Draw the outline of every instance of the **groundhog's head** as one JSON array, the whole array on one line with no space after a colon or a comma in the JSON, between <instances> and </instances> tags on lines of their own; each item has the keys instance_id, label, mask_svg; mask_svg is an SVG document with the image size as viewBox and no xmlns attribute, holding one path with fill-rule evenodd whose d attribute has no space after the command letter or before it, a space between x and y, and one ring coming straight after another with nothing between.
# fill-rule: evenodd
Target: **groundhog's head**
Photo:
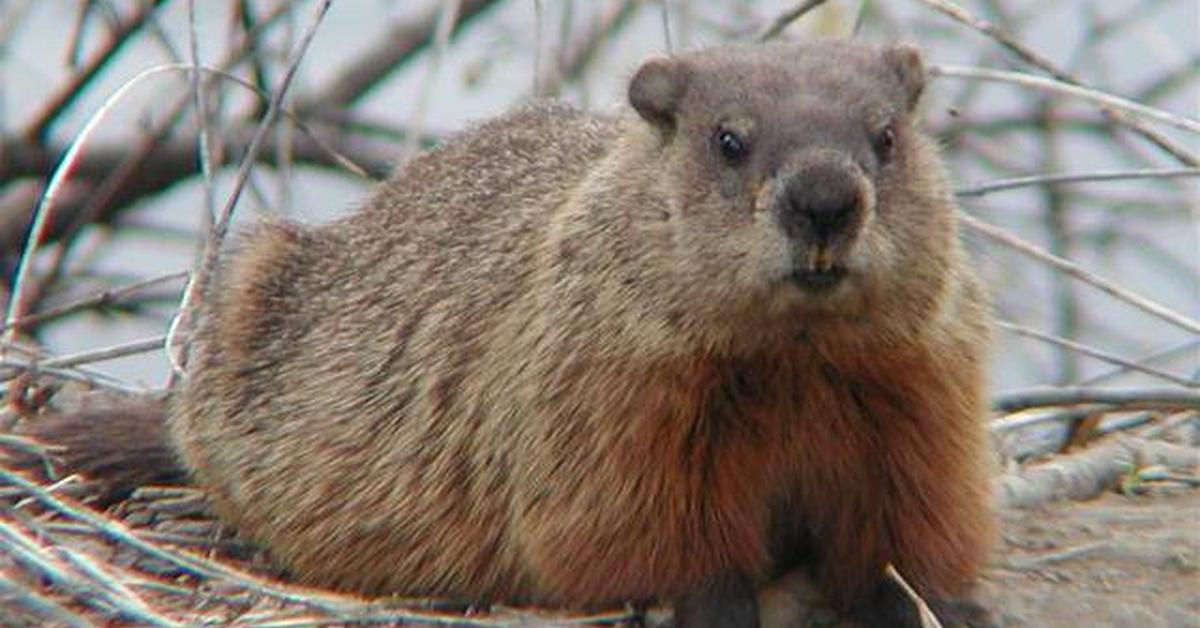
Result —
<instances>
[{"instance_id":1,"label":"groundhog's head","mask_svg":"<svg viewBox=\"0 0 1200 628\"><path fill-rule=\"evenodd\" d=\"M927 78L918 50L908 45L877 48L846 42L821 41L718 48L644 62L629 84L629 100L656 143L653 156L655 185L667 198L669 221L677 223L672 248L698 289L720 302L751 302L760 310L854 319L883 307L928 305L940 289L954 244L952 209L934 147L916 128L914 111Z\"/></svg>"}]
</instances>

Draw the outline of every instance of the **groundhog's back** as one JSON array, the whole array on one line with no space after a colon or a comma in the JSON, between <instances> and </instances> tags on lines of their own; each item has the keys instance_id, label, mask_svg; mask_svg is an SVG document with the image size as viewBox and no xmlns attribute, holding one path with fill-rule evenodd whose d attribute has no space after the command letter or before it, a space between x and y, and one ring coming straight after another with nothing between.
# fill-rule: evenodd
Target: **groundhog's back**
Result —
<instances>
[{"instance_id":1,"label":"groundhog's back","mask_svg":"<svg viewBox=\"0 0 1200 628\"><path fill-rule=\"evenodd\" d=\"M271 220L242 235L208 289L188 381L173 403L171 427L175 442L199 483L211 490L218 511L244 535L265 543L301 579L348 590L520 598L528 589L504 539L511 446L513 417L484 411L489 400L465 388L481 385L479 358L501 317L490 315L520 299L529 286L536 249L555 208L561 206L590 164L603 154L616 124L558 105L536 105L486 123L407 163L350 217L317 228Z\"/></svg>"}]
</instances>

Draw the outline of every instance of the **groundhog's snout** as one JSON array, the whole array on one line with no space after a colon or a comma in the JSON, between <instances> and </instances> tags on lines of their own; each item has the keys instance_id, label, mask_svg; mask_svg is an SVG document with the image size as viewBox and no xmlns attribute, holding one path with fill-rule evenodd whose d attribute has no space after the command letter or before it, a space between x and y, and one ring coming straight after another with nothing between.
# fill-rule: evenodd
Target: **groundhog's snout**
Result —
<instances>
[{"instance_id":1,"label":"groundhog's snout","mask_svg":"<svg viewBox=\"0 0 1200 628\"><path fill-rule=\"evenodd\" d=\"M847 273L842 258L861 228L869 202L870 188L860 170L851 163L834 157L806 162L787 175L777 207L780 226L791 242L793 267L791 279L801 288L811 291L825 290L839 283Z\"/></svg>"},{"instance_id":2,"label":"groundhog's snout","mask_svg":"<svg viewBox=\"0 0 1200 628\"><path fill-rule=\"evenodd\" d=\"M802 169L786 182L784 202L781 208L780 222L789 237L798 240L809 240L816 245L827 245L851 225L862 204L861 194L854 173L839 164L821 163Z\"/></svg>"}]
</instances>

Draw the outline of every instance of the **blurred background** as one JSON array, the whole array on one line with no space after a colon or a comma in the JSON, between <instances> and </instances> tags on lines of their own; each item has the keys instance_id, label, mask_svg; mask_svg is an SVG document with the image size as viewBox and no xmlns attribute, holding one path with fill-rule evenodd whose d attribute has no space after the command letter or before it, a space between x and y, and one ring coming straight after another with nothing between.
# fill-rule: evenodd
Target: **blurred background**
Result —
<instances>
[{"instance_id":1,"label":"blurred background","mask_svg":"<svg viewBox=\"0 0 1200 628\"><path fill-rule=\"evenodd\" d=\"M289 112L272 127L236 209L235 223L273 212L317 222L354 209L378 179L416 150L533 96L554 96L602 113L621 109L626 79L646 55L731 41L845 32L874 43L908 39L922 45L931 64L972 66L1052 77L1194 119L1200 106L1200 4L1193 0L890 0L829 0L818 10L793 19L810 2L659 0L341 0L325 14L282 102ZM171 369L153 341L165 332L202 239L204 215L227 202L239 164L268 106L262 96L276 93L321 4L308 0L236 0L195 2L193 20L186 0L0 0L0 302L8 300L34 208L67 146L114 95L54 199L47 230L23 293L27 313L48 313L22 327L23 341L41 346L49 357L84 353L88 376L136 387L161 388ZM925 103L928 127L943 142L964 211L1188 320L1200 315L1200 208L1197 178L1198 135L1151 120L1115 120L1091 103L1014 84L940 76L931 80ZM994 293L1002 328L994 376L998 391L1043 384L1111 383L1192 385L1200 361L1199 334L1068 276L1063 270L968 228L963 232ZM189 73L179 68L142 74L157 66L190 63L193 58L242 80L210 76L201 82L205 115L199 118ZM1109 177L1115 180L1044 182L991 191L979 186L1020 177L1067 174ZM97 362L96 351L144 341L145 348ZM198 158L202 134L213 165L210 193ZM1118 367L1114 361L1142 362L1142 371ZM88 299L64 315L56 308Z\"/></svg>"}]
</instances>

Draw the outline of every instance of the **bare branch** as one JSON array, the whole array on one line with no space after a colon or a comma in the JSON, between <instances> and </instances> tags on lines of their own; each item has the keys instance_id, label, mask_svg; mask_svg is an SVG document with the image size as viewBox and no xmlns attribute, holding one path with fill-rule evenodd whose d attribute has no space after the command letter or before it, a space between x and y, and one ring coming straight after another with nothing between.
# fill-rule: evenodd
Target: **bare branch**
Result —
<instances>
[{"instance_id":1,"label":"bare branch","mask_svg":"<svg viewBox=\"0 0 1200 628\"><path fill-rule=\"evenodd\" d=\"M1061 83L1076 86L1081 86L1085 83L1077 77L1058 68L1049 60L992 24L972 15L961 7L947 0L917 0L924 4L992 38L1027 63L1047 72ZM1154 130L1147 127L1135 118L1131 120L1127 115L1128 111L1111 103L1100 103L1109 118L1130 128L1173 156L1183 164L1193 167L1200 166L1200 159Z\"/></svg>"},{"instance_id":2,"label":"bare branch","mask_svg":"<svg viewBox=\"0 0 1200 628\"><path fill-rule=\"evenodd\" d=\"M234 179L233 188L222 210L215 218L212 229L207 235L197 269L192 274L185 289L178 311L172 322L166 339L175 374L183 373L185 355L172 351L176 344L176 334L186 330L195 302L208 276L215 268L220 247L226 236L235 208L269 132L280 114L283 98L290 87L306 51L333 0L324 0L318 6L315 16L291 55L279 87L271 98L268 108L240 164Z\"/></svg>"},{"instance_id":3,"label":"bare branch","mask_svg":"<svg viewBox=\"0 0 1200 628\"><path fill-rule=\"evenodd\" d=\"M65 607L55 601L27 590L14 584L6 578L0 578L0 593L4 598L33 612L39 616L52 622L56 625L62 625L71 628L91 628L92 623L73 613Z\"/></svg>"},{"instance_id":4,"label":"bare branch","mask_svg":"<svg viewBox=\"0 0 1200 628\"><path fill-rule=\"evenodd\" d=\"M28 330L33 326L63 317L67 315L89 309L119 304L127 298L148 288L186 278L187 271L176 271L149 278L120 288L105 290L86 298L30 315L21 318L13 322L14 326ZM0 331L6 330L8 325L0 325Z\"/></svg>"},{"instance_id":5,"label":"bare branch","mask_svg":"<svg viewBox=\"0 0 1200 628\"><path fill-rule=\"evenodd\" d=\"M780 34L791 24L812 10L824 4L827 0L800 0L795 6L779 14L758 33L753 38L758 41L767 41L776 37Z\"/></svg>"},{"instance_id":6,"label":"bare branch","mask_svg":"<svg viewBox=\"0 0 1200 628\"><path fill-rule=\"evenodd\" d=\"M213 155L210 147L212 134L208 122L208 105L205 82L202 77L200 57L195 12L195 0L188 0L189 51L192 68L190 80L193 97L193 105L197 128L197 137L200 167L202 177L203 199L202 224L204 233L211 229L215 210L215 200L213 186ZM239 3L240 11L247 13L251 10L243 3Z\"/></svg>"},{"instance_id":7,"label":"bare branch","mask_svg":"<svg viewBox=\"0 0 1200 628\"><path fill-rule=\"evenodd\" d=\"M1130 408L1165 407L1192 408L1200 409L1200 391L1175 388L1133 388L1111 389L1075 387L1035 387L1028 389L1007 392L996 395L991 402L994 410L1002 412L1014 412L1030 408L1084 404L1105 404Z\"/></svg>"},{"instance_id":8,"label":"bare branch","mask_svg":"<svg viewBox=\"0 0 1200 628\"><path fill-rule=\"evenodd\" d=\"M47 101L25 130L24 135L31 140L44 141L50 128L63 112L77 100L100 72L146 23L157 8L163 4L166 0L150 0L138 4L133 14L114 29L104 47L91 58L81 71L76 74L51 97Z\"/></svg>"},{"instance_id":9,"label":"bare branch","mask_svg":"<svg viewBox=\"0 0 1200 628\"><path fill-rule=\"evenodd\" d=\"M641 4L636 0L611 0L591 24L585 34L576 38L576 43L560 54L558 64L545 64L542 70L545 74L535 81L540 90L535 96L553 96L560 93L564 85L579 79L596 58L604 43L608 41L627 24Z\"/></svg>"},{"instance_id":10,"label":"bare branch","mask_svg":"<svg viewBox=\"0 0 1200 628\"><path fill-rule=\"evenodd\" d=\"M32 538L8 523L0 520L0 542L20 562L66 590L78 601L90 605L107 614L112 614L152 626L172 626L179 625L151 611L139 600L125 600L112 590L71 574L67 567L55 559L51 552L43 548Z\"/></svg>"},{"instance_id":11,"label":"bare branch","mask_svg":"<svg viewBox=\"0 0 1200 628\"><path fill-rule=\"evenodd\" d=\"M1189 331L1200 334L1200 322L1121 287L1115 283L1080 268L1077 264L1053 255L1005 231L977 219L963 212L959 212L959 222L998 242L1050 265L1065 273L1110 295L1157 317Z\"/></svg>"},{"instance_id":12,"label":"bare branch","mask_svg":"<svg viewBox=\"0 0 1200 628\"><path fill-rule=\"evenodd\" d=\"M1192 337L1182 342L1173 344L1166 347L1150 353L1135 360L1136 363L1143 366L1155 361L1172 358L1189 351L1193 351L1200 347L1200 337ZM1076 385L1087 386L1103 382L1128 372L1127 368L1121 367L1080 380Z\"/></svg>"},{"instance_id":13,"label":"bare branch","mask_svg":"<svg viewBox=\"0 0 1200 628\"><path fill-rule=\"evenodd\" d=\"M996 321L997 326L1008 331L1028 337L1033 338L1086 355L1113 364L1118 365L1130 370L1134 370L1190 388L1200 386L1200 381L1195 381L1185 377L1138 363L1075 341L1042 332L1020 325L1004 321Z\"/></svg>"},{"instance_id":14,"label":"bare branch","mask_svg":"<svg viewBox=\"0 0 1200 628\"><path fill-rule=\"evenodd\" d=\"M1130 180L1143 179L1166 179L1200 177L1200 168L1170 168L1111 171L1102 171L1083 173L1048 174L999 180L984 184L956 189L955 194L961 197L979 197L994 192L1026 187L1052 184Z\"/></svg>"},{"instance_id":15,"label":"bare branch","mask_svg":"<svg viewBox=\"0 0 1200 628\"><path fill-rule=\"evenodd\" d=\"M336 78L328 85L303 99L296 108L302 110L313 108L334 108L352 105L362 98L372 89L434 43L435 31L440 11L440 3L431 3L428 9L415 19L395 24L369 46L364 54L354 59L349 67L342 68L332 73ZM475 18L494 5L498 4L498 0L462 0L458 17L450 34L451 38L458 33Z\"/></svg>"},{"instance_id":16,"label":"bare branch","mask_svg":"<svg viewBox=\"0 0 1200 628\"><path fill-rule=\"evenodd\" d=\"M1129 471L1134 462L1141 465L1162 464L1170 467L1189 468L1200 464L1200 449L1122 435L1114 435L1109 441L1080 452L1056 457L1053 461L1035 465L1016 473L1007 474L997 479L994 484L1000 506L1007 508L1029 508L1060 499L1089 499L1116 486L1118 478Z\"/></svg>"},{"instance_id":17,"label":"bare branch","mask_svg":"<svg viewBox=\"0 0 1200 628\"><path fill-rule=\"evenodd\" d=\"M314 595L308 590L304 594L273 586L255 577L225 566L180 552L171 551L139 538L119 522L107 519L85 508L71 504L18 474L0 466L0 478L3 482L21 490L50 509L86 524L112 540L135 549L149 556L166 562L202 578L218 579L232 577L244 584L253 583L257 591L284 600L335 611L345 608L344 602L329 597Z\"/></svg>"},{"instance_id":18,"label":"bare branch","mask_svg":"<svg viewBox=\"0 0 1200 628\"><path fill-rule=\"evenodd\" d=\"M103 183L91 190L79 204L81 209L70 216L64 216L60 211L53 221L35 209L34 222L44 220L46 224L33 226L42 233L35 239L25 238L26 244L40 242L51 235L59 235L70 241L79 230L108 211L115 211L121 205L117 202L126 192L126 186L140 171L156 145L164 138L179 118L188 102L190 94L184 94L172 103L163 119L135 142L133 149L126 147L125 154L120 163L102 178ZM285 14L289 4L281 1L260 23L260 32L246 35L245 39L232 51L227 54L220 67L226 69L234 65L246 55L250 45L248 40L252 39ZM9 226L15 223L19 233L24 236L24 220L14 220ZM23 256L19 263L28 263L28 256ZM10 298L10 309L16 302ZM43 176L48 168L37 174ZM33 289L27 289L29 294L33 293ZM93 115L91 123L98 117ZM23 275L19 268L18 277Z\"/></svg>"},{"instance_id":19,"label":"bare branch","mask_svg":"<svg viewBox=\"0 0 1200 628\"><path fill-rule=\"evenodd\" d=\"M317 131L288 112L303 134L291 140L289 147L293 160L306 164L346 170L360 176L379 180L391 172L394 156L366 138L372 130L365 128L361 134L353 123L341 122L335 134ZM44 232L45 241L63 237L95 206L97 196L106 194L95 189L110 175L128 163L130 152L127 143L102 143L91 147L77 159L72 174L73 187L64 190ZM140 198L154 194L198 172L195 144L192 140L163 140L148 145L144 164L136 170L136 178L129 179L111 192L96 220L111 219L115 211ZM66 147L60 145L38 146L16 138L0 139L0 178L16 179L39 176L53 169L55 156L65 152ZM15 251L26 235L28 207L21 198L14 203L0 204L0 251ZM244 127L231 126L222 133L218 142L226 146L213 169L233 164L236 156L246 153L251 137ZM279 147L275 138L267 138L258 158L259 163L272 163ZM421 143L426 146L436 141L433 136L421 137Z\"/></svg>"},{"instance_id":20,"label":"bare branch","mask_svg":"<svg viewBox=\"0 0 1200 628\"><path fill-rule=\"evenodd\" d=\"M60 164L56 167L43 195L34 211L32 224L19 263L5 319L6 339L11 341L18 331L13 322L24 315L29 305L29 289L33 260L38 247L45 239L55 199L66 180L88 139L108 113L130 90L144 80L169 70L176 70L178 66L158 66L141 72L114 92L88 121L80 132L72 141Z\"/></svg>"},{"instance_id":21,"label":"bare branch","mask_svg":"<svg viewBox=\"0 0 1200 628\"><path fill-rule=\"evenodd\" d=\"M1048 92L1071 96L1097 104L1108 110L1113 110L1153 120L1195 133L1200 133L1200 120L1195 119L1151 107L1097 90L1028 74L952 65L931 65L929 69L931 75L967 79L1012 83ZM1200 162L1189 163L1190 166L1200 166Z\"/></svg>"},{"instance_id":22,"label":"bare branch","mask_svg":"<svg viewBox=\"0 0 1200 628\"><path fill-rule=\"evenodd\" d=\"M67 368L139 354L156 351L162 348L166 338L164 334L154 337L131 341L97 349L93 349L67 355L46 359L39 363L39 366L55 368Z\"/></svg>"}]
</instances>

